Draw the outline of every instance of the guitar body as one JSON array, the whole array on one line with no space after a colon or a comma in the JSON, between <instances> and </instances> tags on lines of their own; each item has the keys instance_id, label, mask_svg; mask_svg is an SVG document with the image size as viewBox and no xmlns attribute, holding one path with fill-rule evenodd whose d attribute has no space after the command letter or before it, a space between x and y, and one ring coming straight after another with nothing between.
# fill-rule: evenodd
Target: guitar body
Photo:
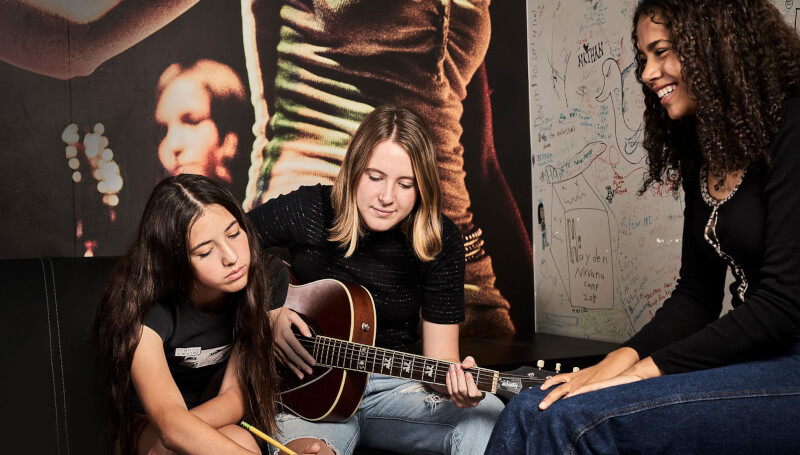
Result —
<instances>
[{"instance_id":1,"label":"guitar body","mask_svg":"<svg viewBox=\"0 0 800 455\"><path fill-rule=\"evenodd\" d=\"M311 330L312 336L308 337L295 333L298 341L317 361L312 373L300 380L286 368L279 369L281 378L280 391L281 404L289 411L307 420L325 422L341 422L347 420L358 410L371 372L431 384L446 385L446 377L452 362L374 346L376 331L376 318L373 299L369 292L363 287L330 279L325 279L302 285L291 285L284 306L300 314ZM508 373L473 366L470 370L478 390L499 395L509 399L524 390L538 386L554 373L539 368L523 367Z\"/></svg>"},{"instance_id":2,"label":"guitar body","mask_svg":"<svg viewBox=\"0 0 800 455\"><path fill-rule=\"evenodd\" d=\"M338 339L369 346L374 346L376 330L376 317L372 297L366 289L358 285L326 279L299 286L291 285L284 306L300 314L314 333ZM312 374L300 380L287 369L281 373L281 401L284 407L306 420L325 422L342 422L352 416L358 408L364 393L370 373L327 367L315 366Z\"/></svg>"}]
</instances>

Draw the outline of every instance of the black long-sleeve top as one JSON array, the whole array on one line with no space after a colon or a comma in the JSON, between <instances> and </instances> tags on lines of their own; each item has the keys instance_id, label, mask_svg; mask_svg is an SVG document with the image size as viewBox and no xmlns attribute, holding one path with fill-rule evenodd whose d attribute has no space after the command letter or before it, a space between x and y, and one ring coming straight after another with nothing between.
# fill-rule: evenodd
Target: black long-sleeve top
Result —
<instances>
[{"instance_id":1,"label":"black long-sleeve top","mask_svg":"<svg viewBox=\"0 0 800 455\"><path fill-rule=\"evenodd\" d=\"M454 223L446 217L442 217L442 250L432 261L424 262L416 257L407 237L397 228L384 232L368 232L360 241L352 257L344 258L344 249L327 239L335 216L330 201L331 186L304 186L291 193L270 200L248 213L259 234L262 246L276 246L287 247L291 254L292 270L296 277L303 283L328 278L360 284L369 290L375 303L377 322L376 346L399 350L419 340L417 330L420 314L427 321L440 324L454 324L464 320L464 285L465 255L460 233Z\"/></svg>"},{"instance_id":2,"label":"black long-sleeve top","mask_svg":"<svg viewBox=\"0 0 800 455\"><path fill-rule=\"evenodd\" d=\"M710 368L740 361L771 346L797 337L800 332L800 184L800 97L784 101L781 127L770 147L771 163L750 166L735 191L723 201L716 201L707 192L706 169L682 179L685 196L684 227L680 276L673 292L649 323L624 345L635 349L641 358L650 355L661 370L669 374ZM733 309L720 318L726 267L730 267L735 280L731 287ZM719 251L712 245L715 234L718 239ZM716 221L712 216L716 205Z\"/></svg>"}]
</instances>

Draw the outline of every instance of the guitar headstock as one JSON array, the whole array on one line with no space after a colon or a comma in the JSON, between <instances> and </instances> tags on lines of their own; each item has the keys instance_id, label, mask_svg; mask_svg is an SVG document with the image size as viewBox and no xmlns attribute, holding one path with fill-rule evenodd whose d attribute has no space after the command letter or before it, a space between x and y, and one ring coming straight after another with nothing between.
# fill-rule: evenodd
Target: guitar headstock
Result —
<instances>
[{"instance_id":1,"label":"guitar headstock","mask_svg":"<svg viewBox=\"0 0 800 455\"><path fill-rule=\"evenodd\" d=\"M560 362L555 364L555 371L544 369L544 361L537 361L537 367L527 366L523 366L514 370L499 373L496 395L509 400L523 391L531 388L538 387L547 379L560 373L561 366Z\"/></svg>"}]
</instances>

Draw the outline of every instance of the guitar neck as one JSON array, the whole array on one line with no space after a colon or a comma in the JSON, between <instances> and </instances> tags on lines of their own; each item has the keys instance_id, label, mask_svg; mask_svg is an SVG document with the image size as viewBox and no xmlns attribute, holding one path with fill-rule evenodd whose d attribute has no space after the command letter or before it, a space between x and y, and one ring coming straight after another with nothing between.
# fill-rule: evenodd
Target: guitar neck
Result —
<instances>
[{"instance_id":1,"label":"guitar neck","mask_svg":"<svg viewBox=\"0 0 800 455\"><path fill-rule=\"evenodd\" d=\"M337 368L355 371L380 374L432 384L441 385L446 385L446 377L452 362L361 344L320 336L312 338L297 336L302 344L312 355L320 366ZM483 392L496 393L499 374L494 370L474 367L466 371L471 373L478 389Z\"/></svg>"}]
</instances>

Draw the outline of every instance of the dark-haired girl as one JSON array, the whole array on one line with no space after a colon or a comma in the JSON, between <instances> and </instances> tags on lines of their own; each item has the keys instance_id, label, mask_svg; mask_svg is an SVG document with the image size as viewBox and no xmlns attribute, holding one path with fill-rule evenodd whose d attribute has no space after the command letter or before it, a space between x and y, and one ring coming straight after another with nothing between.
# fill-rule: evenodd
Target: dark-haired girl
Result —
<instances>
[{"instance_id":1,"label":"dark-haired girl","mask_svg":"<svg viewBox=\"0 0 800 455\"><path fill-rule=\"evenodd\" d=\"M231 193L212 180L198 175L183 174L165 179L155 187L146 206L133 245L114 270L99 308L96 322L110 409L107 454L117 450L124 454L191 453L239 454L261 453L253 437L237 424L242 418L266 431L274 430L275 403L275 379L268 314L272 300L286 297L272 294L272 289L287 289L273 283L277 278L287 279L260 256L251 224Z\"/></svg>"},{"instance_id":2,"label":"dark-haired girl","mask_svg":"<svg viewBox=\"0 0 800 455\"><path fill-rule=\"evenodd\" d=\"M596 365L578 372L558 375L546 381L541 390L530 390L511 401L499 419L486 453L725 453L800 453L800 271L800 193L797 183L800 172L800 39L768 0L643 0L637 7L633 21L638 75L645 95L645 146L649 156L650 171L642 189L675 176L685 193L685 215L680 277L670 297L642 330ZM727 268L733 273L732 311L720 317Z\"/></svg>"},{"instance_id":3,"label":"dark-haired girl","mask_svg":"<svg viewBox=\"0 0 800 455\"><path fill-rule=\"evenodd\" d=\"M350 454L359 444L405 453L482 454L502 404L497 397L478 392L472 374L464 371L476 365L471 357L459 360L459 324L464 319L464 245L457 226L441 212L441 194L433 144L423 120L409 109L385 104L367 115L352 139L333 187L320 185L304 187L271 200L249 213L265 245L289 247L295 275L302 283L329 278L361 284L372 293L377 317L376 346L405 352L421 339L422 355L451 362L445 387L433 388L404 379L372 374L357 412L344 423L315 423L284 413L277 418L281 441L296 451L319 447L321 454ZM294 325L305 337L312 334L298 314L288 309L272 310L276 356L299 377L311 373L315 360L301 345L291 330Z\"/></svg>"}]
</instances>

